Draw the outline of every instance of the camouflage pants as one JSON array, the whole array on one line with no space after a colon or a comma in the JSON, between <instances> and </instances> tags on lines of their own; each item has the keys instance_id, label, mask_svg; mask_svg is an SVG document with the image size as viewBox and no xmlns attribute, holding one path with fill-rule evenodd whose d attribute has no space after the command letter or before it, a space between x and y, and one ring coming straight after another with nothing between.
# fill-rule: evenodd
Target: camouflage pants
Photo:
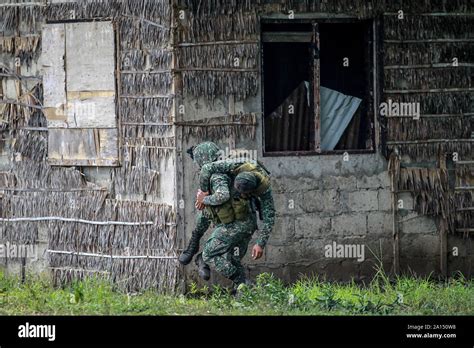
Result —
<instances>
[{"instance_id":1,"label":"camouflage pants","mask_svg":"<svg viewBox=\"0 0 474 348\"><path fill-rule=\"evenodd\" d=\"M217 225L204 247L202 255L204 261L212 266L218 273L227 278L232 279L236 277L241 277L245 275L241 260L246 254L252 235L256 228L256 222L253 218L246 221L235 221L229 224L221 224Z\"/></svg>"}]
</instances>

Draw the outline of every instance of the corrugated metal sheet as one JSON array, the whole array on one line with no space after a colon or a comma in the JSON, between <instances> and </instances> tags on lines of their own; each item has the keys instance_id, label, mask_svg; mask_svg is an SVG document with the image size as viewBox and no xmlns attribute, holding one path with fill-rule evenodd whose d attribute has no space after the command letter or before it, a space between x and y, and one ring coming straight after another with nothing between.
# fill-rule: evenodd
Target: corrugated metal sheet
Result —
<instances>
[{"instance_id":1,"label":"corrugated metal sheet","mask_svg":"<svg viewBox=\"0 0 474 348\"><path fill-rule=\"evenodd\" d=\"M321 151L327 151L334 150L334 149L352 119L353 115L357 110L362 100L356 97L346 95L337 91L324 87L320 87L321 105Z\"/></svg>"},{"instance_id":2,"label":"corrugated metal sheet","mask_svg":"<svg viewBox=\"0 0 474 348\"><path fill-rule=\"evenodd\" d=\"M310 108L309 97L309 92L307 83L303 81L285 100L282 104L265 119L265 147L266 151L295 151L310 150L310 129L313 119Z\"/></svg>"}]
</instances>

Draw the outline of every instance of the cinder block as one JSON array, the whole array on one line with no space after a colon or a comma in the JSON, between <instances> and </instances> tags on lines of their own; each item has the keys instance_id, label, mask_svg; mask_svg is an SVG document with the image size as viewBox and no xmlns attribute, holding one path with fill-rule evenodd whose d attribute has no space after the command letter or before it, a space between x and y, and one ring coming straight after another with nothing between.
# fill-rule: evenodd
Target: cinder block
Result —
<instances>
[{"instance_id":1,"label":"cinder block","mask_svg":"<svg viewBox=\"0 0 474 348\"><path fill-rule=\"evenodd\" d=\"M298 217L295 222L295 239L306 238L323 238L330 232L331 228L331 219L328 217L321 217L316 214L310 214Z\"/></svg>"},{"instance_id":2,"label":"cinder block","mask_svg":"<svg viewBox=\"0 0 474 348\"><path fill-rule=\"evenodd\" d=\"M316 180L315 178L302 176L292 177L294 176L281 176L277 177L272 177L271 182L273 190L279 193L286 192L291 192L304 191L315 190L320 188L320 180Z\"/></svg>"},{"instance_id":3,"label":"cinder block","mask_svg":"<svg viewBox=\"0 0 474 348\"><path fill-rule=\"evenodd\" d=\"M365 190L363 191L359 191L349 192L347 196L347 206L350 211L360 212L365 211L378 211L378 191L372 190Z\"/></svg>"},{"instance_id":4,"label":"cinder block","mask_svg":"<svg viewBox=\"0 0 474 348\"><path fill-rule=\"evenodd\" d=\"M402 233L409 234L424 234L437 235L438 231L435 219L431 217L424 215L419 215L414 213L398 219L400 219L399 228Z\"/></svg>"},{"instance_id":5,"label":"cinder block","mask_svg":"<svg viewBox=\"0 0 474 348\"><path fill-rule=\"evenodd\" d=\"M353 176L337 176L329 175L321 178L320 183L322 189L326 190L328 189L347 190L351 191L356 189L356 178Z\"/></svg>"},{"instance_id":6,"label":"cinder block","mask_svg":"<svg viewBox=\"0 0 474 348\"><path fill-rule=\"evenodd\" d=\"M410 235L405 235L400 238L400 248L402 251L403 257L408 258L424 258L428 259L430 258L439 256L440 242L439 235L435 235L423 234L417 235L414 234Z\"/></svg>"},{"instance_id":7,"label":"cinder block","mask_svg":"<svg viewBox=\"0 0 474 348\"><path fill-rule=\"evenodd\" d=\"M388 235L392 232L393 228L392 229L393 221L393 217L392 213L382 212L372 212L367 214L367 230L370 235L377 236L384 236Z\"/></svg>"},{"instance_id":8,"label":"cinder block","mask_svg":"<svg viewBox=\"0 0 474 348\"><path fill-rule=\"evenodd\" d=\"M337 190L330 189L332 190L313 191L305 192L303 193L301 201L298 202L304 212L335 212L340 210L339 198L339 194Z\"/></svg>"},{"instance_id":9,"label":"cinder block","mask_svg":"<svg viewBox=\"0 0 474 348\"><path fill-rule=\"evenodd\" d=\"M339 235L365 235L367 232L367 219L366 214L359 213L353 214L345 214L334 217L331 220L331 233Z\"/></svg>"},{"instance_id":10,"label":"cinder block","mask_svg":"<svg viewBox=\"0 0 474 348\"><path fill-rule=\"evenodd\" d=\"M301 213L301 209L300 202L302 199L302 194L295 192L286 192L284 193L279 193L273 194L274 201L275 205L276 214L282 216L289 215L293 215Z\"/></svg>"},{"instance_id":11,"label":"cinder block","mask_svg":"<svg viewBox=\"0 0 474 348\"><path fill-rule=\"evenodd\" d=\"M397 203L397 209L401 210L401 209L409 211L412 211L414 208L414 201L412 196L410 192L402 192L397 195L397 200L396 205Z\"/></svg>"},{"instance_id":12,"label":"cinder block","mask_svg":"<svg viewBox=\"0 0 474 348\"><path fill-rule=\"evenodd\" d=\"M357 188L362 189L370 189L389 188L390 186L390 178L387 171L384 171L377 175L369 176L362 176L358 179L357 184Z\"/></svg>"},{"instance_id":13,"label":"cinder block","mask_svg":"<svg viewBox=\"0 0 474 348\"><path fill-rule=\"evenodd\" d=\"M277 216L275 220L275 224L272 232L269 239L269 243L271 243L274 245L283 245L287 243L292 241L295 237L295 221L294 217L290 216ZM255 234L256 235L258 234L258 230ZM260 226L262 224L259 222Z\"/></svg>"},{"instance_id":14,"label":"cinder block","mask_svg":"<svg viewBox=\"0 0 474 348\"><path fill-rule=\"evenodd\" d=\"M266 263L273 264L279 264L290 261L286 258L286 253L288 246L276 246L269 244L265 247Z\"/></svg>"},{"instance_id":15,"label":"cinder block","mask_svg":"<svg viewBox=\"0 0 474 348\"><path fill-rule=\"evenodd\" d=\"M318 262L325 262L324 251L324 246L328 243L326 239L308 239L306 238L297 240L292 244L287 246L286 249L287 262L291 260L295 264L300 264L317 261Z\"/></svg>"},{"instance_id":16,"label":"cinder block","mask_svg":"<svg viewBox=\"0 0 474 348\"><path fill-rule=\"evenodd\" d=\"M378 207L379 211L387 211L391 212L392 208L392 193L387 189L379 189L378 192Z\"/></svg>"}]
</instances>

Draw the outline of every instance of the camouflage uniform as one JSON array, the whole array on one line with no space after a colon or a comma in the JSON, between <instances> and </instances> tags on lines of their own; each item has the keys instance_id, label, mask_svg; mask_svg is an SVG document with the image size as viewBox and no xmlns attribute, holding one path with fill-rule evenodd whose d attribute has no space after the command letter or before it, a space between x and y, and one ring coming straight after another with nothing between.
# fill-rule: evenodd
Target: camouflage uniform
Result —
<instances>
[{"instance_id":1,"label":"camouflage uniform","mask_svg":"<svg viewBox=\"0 0 474 348\"><path fill-rule=\"evenodd\" d=\"M206 210L200 211L197 216L195 232L200 239L213 221L215 228L204 246L202 256L204 261L212 266L219 273L225 277L231 279L237 284L241 283L245 281L245 274L243 266L241 264L241 260L246 253L253 233L257 227L255 214L249 210L246 218L228 223L224 223L220 222L218 217L213 215L211 211L208 207L219 207L233 198L241 198L238 193L232 187L232 182L230 176L223 174L212 174L209 181L210 187L210 195L205 197L203 202L206 206ZM216 160L215 152L217 147L214 143L202 143L195 148L200 151L193 151L194 161L201 166Z\"/></svg>"},{"instance_id":2,"label":"camouflage uniform","mask_svg":"<svg viewBox=\"0 0 474 348\"><path fill-rule=\"evenodd\" d=\"M273 196L271 187L268 184L268 188L261 192L254 190L251 191L246 194L247 197L252 197L260 200L261 206L261 217L263 220L263 228L258 233L256 243L263 248L265 247L274 225L275 217L275 212ZM201 169L200 176L200 189L205 192L209 190L209 179L216 173L220 173L229 175L233 181L232 173L245 162L237 162L230 160L222 160L204 164ZM255 186L258 187L261 185L261 180L259 176L255 176ZM264 169L257 165L258 170L263 173ZM207 196L203 202L207 205L206 200ZM249 175L253 175L250 172Z\"/></svg>"}]
</instances>

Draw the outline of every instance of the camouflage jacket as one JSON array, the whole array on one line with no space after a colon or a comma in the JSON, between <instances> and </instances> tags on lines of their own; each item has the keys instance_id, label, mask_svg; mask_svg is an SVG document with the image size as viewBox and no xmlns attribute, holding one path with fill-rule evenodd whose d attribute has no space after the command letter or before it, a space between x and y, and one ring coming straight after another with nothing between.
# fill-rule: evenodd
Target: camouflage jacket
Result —
<instances>
[{"instance_id":1,"label":"camouflage jacket","mask_svg":"<svg viewBox=\"0 0 474 348\"><path fill-rule=\"evenodd\" d=\"M236 162L223 160L210 163L203 166L200 175L200 183L209 178L207 186L211 185L211 192L216 192L213 194L205 197L203 201L205 205L218 205L224 203L230 196L229 185L226 186L227 190L220 189L220 193L214 189L215 181L223 180L222 177L226 177L230 182L231 178L229 177L234 169L241 165L244 162ZM263 248L266 244L273 228L275 220L275 213L274 202L271 187L270 187L259 196L254 195L255 198L260 200L261 204L261 210L263 222L263 228L259 232L256 243ZM202 184L200 189L203 190ZM227 199L222 198L227 197Z\"/></svg>"},{"instance_id":2,"label":"camouflage jacket","mask_svg":"<svg viewBox=\"0 0 474 348\"><path fill-rule=\"evenodd\" d=\"M231 180L227 175L223 174L214 174L211 178L211 190L212 194L204 198L203 202L205 205L216 206L220 205L224 203L230 199L230 188ZM199 235L203 235L209 227L213 219L213 217L207 214L208 213L204 210L198 213L196 220L196 231Z\"/></svg>"}]
</instances>

